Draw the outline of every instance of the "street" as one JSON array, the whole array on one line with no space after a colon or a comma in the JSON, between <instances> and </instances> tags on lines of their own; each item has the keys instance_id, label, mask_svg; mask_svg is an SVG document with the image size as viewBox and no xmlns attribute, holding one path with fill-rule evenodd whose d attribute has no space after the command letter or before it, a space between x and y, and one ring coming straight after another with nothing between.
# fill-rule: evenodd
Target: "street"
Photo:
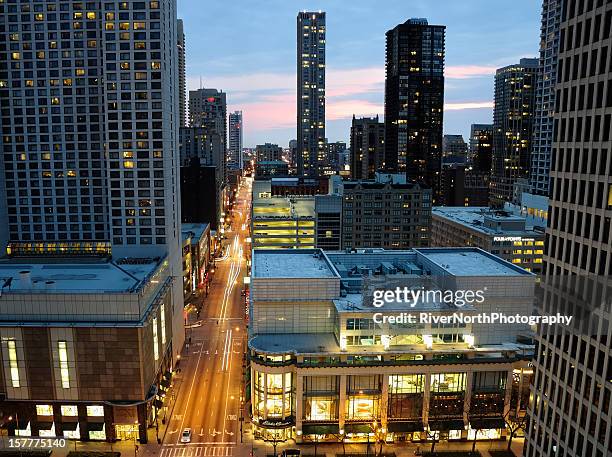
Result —
<instances>
[{"instance_id":1,"label":"street","mask_svg":"<svg viewBox=\"0 0 612 457\"><path fill-rule=\"evenodd\" d=\"M161 457L198 456L231 456L234 445L240 442L240 404L243 356L246 341L245 310L245 297L241 295L246 268L244 252L248 228L250 189L246 184L240 188L234 205L230 229L226 234L224 255L216 260L216 271L208 297L204 298L200 319L196 319L195 310L190 313L186 330L187 346L180 364L182 381L163 441ZM193 431L190 443L181 443L182 430L189 428Z\"/></svg>"}]
</instances>

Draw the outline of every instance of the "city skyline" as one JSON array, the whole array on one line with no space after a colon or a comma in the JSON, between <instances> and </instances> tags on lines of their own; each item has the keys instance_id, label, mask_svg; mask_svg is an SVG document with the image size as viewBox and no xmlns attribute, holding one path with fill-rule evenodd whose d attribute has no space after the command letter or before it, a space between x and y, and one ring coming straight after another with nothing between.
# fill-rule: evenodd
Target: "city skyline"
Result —
<instances>
[{"instance_id":1,"label":"city skyline","mask_svg":"<svg viewBox=\"0 0 612 457\"><path fill-rule=\"evenodd\" d=\"M493 85L495 70L523 57L538 56L540 10L526 1L500 5L495 11L495 20L483 1L473 1L468 8L445 1L442 8L433 8L421 0L406 4L388 0L388 8L381 9L359 1L346 8L319 1L301 5L268 1L264 8L252 8L244 15L244 7L211 2L204 11L192 0L180 0L178 7L179 16L184 19L187 38L187 86L190 91L204 86L221 89L228 94L228 110L243 110L245 121L245 148L270 141L285 146L295 137L296 76L295 71L295 14L301 10L325 10L328 16L327 57L327 85L326 130L329 141L348 141L352 116L382 116L384 111L384 80L385 32L412 17L425 17L431 23L447 25L447 34L444 133L469 135L470 123L492 123ZM245 36L258 36L257 40L234 40L222 21L217 24L207 21L211 36L215 36L214 45L208 45L206 40L194 47L193 40L209 12L218 17L216 11L229 21L244 28ZM359 25L367 16L369 28L360 31ZM275 24L273 33L262 30L271 22ZM256 20L263 13L266 17L265 21Z\"/></svg>"}]
</instances>

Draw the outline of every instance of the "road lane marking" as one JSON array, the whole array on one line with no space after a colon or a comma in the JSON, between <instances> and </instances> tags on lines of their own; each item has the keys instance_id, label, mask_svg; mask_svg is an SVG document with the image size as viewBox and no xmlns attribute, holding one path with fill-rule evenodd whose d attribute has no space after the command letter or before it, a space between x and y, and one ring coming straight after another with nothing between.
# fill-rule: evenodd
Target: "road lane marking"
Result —
<instances>
[{"instance_id":1,"label":"road lane marking","mask_svg":"<svg viewBox=\"0 0 612 457\"><path fill-rule=\"evenodd\" d=\"M194 384L197 377L198 369L202 354L200 351L196 365L189 392L187 400L185 407L185 413L182 418L181 423L181 427L180 425L179 430L183 430L184 421L189 405L190 399L191 397ZM181 437L177 438L177 444L180 439L179 438Z\"/></svg>"}]
</instances>

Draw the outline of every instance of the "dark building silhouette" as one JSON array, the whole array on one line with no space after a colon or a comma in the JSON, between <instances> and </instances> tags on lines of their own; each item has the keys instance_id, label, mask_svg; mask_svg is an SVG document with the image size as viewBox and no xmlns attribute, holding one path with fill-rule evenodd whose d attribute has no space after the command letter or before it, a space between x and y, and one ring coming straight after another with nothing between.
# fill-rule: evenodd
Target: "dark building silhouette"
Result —
<instances>
[{"instance_id":1,"label":"dark building silhouette","mask_svg":"<svg viewBox=\"0 0 612 457\"><path fill-rule=\"evenodd\" d=\"M432 189L432 197L435 204L439 195L439 177L441 169L444 85L445 26L429 25L426 19L411 19L386 32L385 130L385 165L388 170L406 173L407 179L417 181Z\"/></svg>"},{"instance_id":2,"label":"dark building silhouette","mask_svg":"<svg viewBox=\"0 0 612 457\"><path fill-rule=\"evenodd\" d=\"M490 174L491 170L492 162L493 124L471 124L470 143L470 151L469 153L471 162L474 169L480 172Z\"/></svg>"},{"instance_id":3,"label":"dark building silhouette","mask_svg":"<svg viewBox=\"0 0 612 457\"><path fill-rule=\"evenodd\" d=\"M374 118L357 118L353 117L351 128L350 146L351 168L351 179L374 179L376 171L381 171L384 167L384 146L385 130L384 123L380 122L378 116Z\"/></svg>"},{"instance_id":4,"label":"dark building silhouette","mask_svg":"<svg viewBox=\"0 0 612 457\"><path fill-rule=\"evenodd\" d=\"M467 168L463 165L453 164L454 165L443 167L441 174L441 191L440 202L441 206L488 206L489 200L489 173L480 172L472 168Z\"/></svg>"}]
</instances>

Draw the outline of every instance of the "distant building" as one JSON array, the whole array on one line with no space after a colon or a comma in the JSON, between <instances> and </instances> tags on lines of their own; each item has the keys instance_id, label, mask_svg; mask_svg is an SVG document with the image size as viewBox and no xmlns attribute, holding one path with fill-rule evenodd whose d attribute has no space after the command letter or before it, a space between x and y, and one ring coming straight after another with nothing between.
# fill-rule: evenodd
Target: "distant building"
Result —
<instances>
[{"instance_id":1,"label":"distant building","mask_svg":"<svg viewBox=\"0 0 612 457\"><path fill-rule=\"evenodd\" d=\"M536 88L536 105L530 175L529 179L532 192L539 195L548 196L549 192L554 119L556 92L558 57L560 45L560 25L563 0L542 0L542 15L540 37L539 77ZM612 22L607 24L612 26Z\"/></svg>"},{"instance_id":2,"label":"distant building","mask_svg":"<svg viewBox=\"0 0 612 457\"><path fill-rule=\"evenodd\" d=\"M241 170L244 168L243 149L243 118L242 111L236 111L229 114L228 125L229 123L228 153L229 167Z\"/></svg>"},{"instance_id":3,"label":"distant building","mask_svg":"<svg viewBox=\"0 0 612 457\"><path fill-rule=\"evenodd\" d=\"M471 167L459 164L453 164L448 166L444 166L441 173L440 196L440 206L487 206L489 203L489 173L480 172Z\"/></svg>"},{"instance_id":4,"label":"distant building","mask_svg":"<svg viewBox=\"0 0 612 457\"><path fill-rule=\"evenodd\" d=\"M326 165L327 172L323 174L335 174L340 171L338 162L338 158L340 154L347 150L346 142L340 141L330 142L326 143L327 153Z\"/></svg>"},{"instance_id":5,"label":"distant building","mask_svg":"<svg viewBox=\"0 0 612 457\"><path fill-rule=\"evenodd\" d=\"M402 322L395 319L402 315L429 313L438 318L448 316L456 306L419 300L414 303L392 301L379 308L372 306L372 288L392 282L410 287L465 293L465 288L485 291L486 302L459 309L466 314L498 313L529 315L533 305L536 276L480 249L466 247L390 251L377 249L354 252L327 252L319 250L256 250L253 255L250 286L249 339L251 410L254 437L261 440L273 435L278 442L293 439L300 443L343 442L347 439L364 444L372 441L424 443L442 437L451 440L499 439L508 435L504 417L524 413L528 401L531 376L529 361L535 348L525 340L531 329L525 324L499 324L477 323L448 325Z\"/></svg>"},{"instance_id":6,"label":"distant building","mask_svg":"<svg viewBox=\"0 0 612 457\"><path fill-rule=\"evenodd\" d=\"M445 25L429 25L426 19L411 19L386 32L386 70L385 93L385 166L388 170L405 173L408 179L432 189L432 198L435 205L438 200L442 153L444 86Z\"/></svg>"},{"instance_id":7,"label":"distant building","mask_svg":"<svg viewBox=\"0 0 612 457\"><path fill-rule=\"evenodd\" d=\"M222 91L215 89L202 88L200 89L189 91L189 115L191 127L205 127L221 136L224 152L227 148L227 109L226 94Z\"/></svg>"},{"instance_id":8,"label":"distant building","mask_svg":"<svg viewBox=\"0 0 612 457\"><path fill-rule=\"evenodd\" d=\"M448 158L449 157L456 157L466 159L468 152L468 146L464 139L462 135L452 135L448 134L443 136L443 156Z\"/></svg>"},{"instance_id":9,"label":"distant building","mask_svg":"<svg viewBox=\"0 0 612 457\"><path fill-rule=\"evenodd\" d=\"M491 210L487 207L434 207L432 211L431 238L431 246L452 247L472 246L478 247L502 258L515 265L537 274L542 272L542 261L544 253L544 229L528 225L525 217L501 210Z\"/></svg>"},{"instance_id":10,"label":"distant building","mask_svg":"<svg viewBox=\"0 0 612 457\"><path fill-rule=\"evenodd\" d=\"M263 177L285 177L289 176L289 167L288 163L282 160L272 160L270 161L258 161L256 164L255 176L258 178Z\"/></svg>"},{"instance_id":11,"label":"distant building","mask_svg":"<svg viewBox=\"0 0 612 457\"><path fill-rule=\"evenodd\" d=\"M353 117L351 128L350 144L351 164L351 179L355 180L362 179L374 179L377 171L382 171L385 167L385 126L383 122L379 122L378 115L374 118L357 118Z\"/></svg>"},{"instance_id":12,"label":"distant building","mask_svg":"<svg viewBox=\"0 0 612 457\"><path fill-rule=\"evenodd\" d=\"M183 223L210 223L211 230L219 230L222 225L220 221L223 216L226 191L226 186L219 187L219 171L217 167L213 166L201 166L196 159L189 165L185 166L181 166L180 172L181 176L181 219Z\"/></svg>"},{"instance_id":13,"label":"distant building","mask_svg":"<svg viewBox=\"0 0 612 457\"><path fill-rule=\"evenodd\" d=\"M282 156L283 152L281 147L276 144L266 143L262 145L257 145L255 150L256 156L256 163L266 161L277 161L282 160Z\"/></svg>"},{"instance_id":14,"label":"distant building","mask_svg":"<svg viewBox=\"0 0 612 457\"><path fill-rule=\"evenodd\" d=\"M179 127L186 127L187 123L186 82L186 65L185 61L186 51L186 45L183 21L182 19L177 19L177 53L178 57L179 99L179 109L180 123Z\"/></svg>"},{"instance_id":15,"label":"distant building","mask_svg":"<svg viewBox=\"0 0 612 457\"><path fill-rule=\"evenodd\" d=\"M493 124L471 124L470 143L470 158L469 162L474 170L483 173L490 174L492 165ZM472 205L476 207L481 205Z\"/></svg>"},{"instance_id":16,"label":"distant building","mask_svg":"<svg viewBox=\"0 0 612 457\"><path fill-rule=\"evenodd\" d=\"M326 31L326 12L307 12L299 12L297 18L297 175L320 176L320 166L324 164L326 157L325 142L325 81L326 47L325 43Z\"/></svg>"},{"instance_id":17,"label":"distant building","mask_svg":"<svg viewBox=\"0 0 612 457\"><path fill-rule=\"evenodd\" d=\"M512 200L513 186L518 178L528 179L531 167L532 140L535 111L535 92L538 74L538 59L522 58L518 64L511 65L498 69L495 76L494 121L492 160L491 189L490 200L493 206L500 207L506 202Z\"/></svg>"},{"instance_id":18,"label":"distant building","mask_svg":"<svg viewBox=\"0 0 612 457\"><path fill-rule=\"evenodd\" d=\"M207 288L210 275L209 266L212 260L210 225L205 223L197 224L181 223L182 243L183 277L184 296L187 297L199 288Z\"/></svg>"},{"instance_id":19,"label":"distant building","mask_svg":"<svg viewBox=\"0 0 612 457\"><path fill-rule=\"evenodd\" d=\"M412 247L425 247L429 245L429 231L431 212L431 190L422 188L415 183L397 182L388 181L380 175L377 180L346 181L342 183L341 195L343 196L342 249L382 248L389 249L404 249Z\"/></svg>"}]
</instances>

